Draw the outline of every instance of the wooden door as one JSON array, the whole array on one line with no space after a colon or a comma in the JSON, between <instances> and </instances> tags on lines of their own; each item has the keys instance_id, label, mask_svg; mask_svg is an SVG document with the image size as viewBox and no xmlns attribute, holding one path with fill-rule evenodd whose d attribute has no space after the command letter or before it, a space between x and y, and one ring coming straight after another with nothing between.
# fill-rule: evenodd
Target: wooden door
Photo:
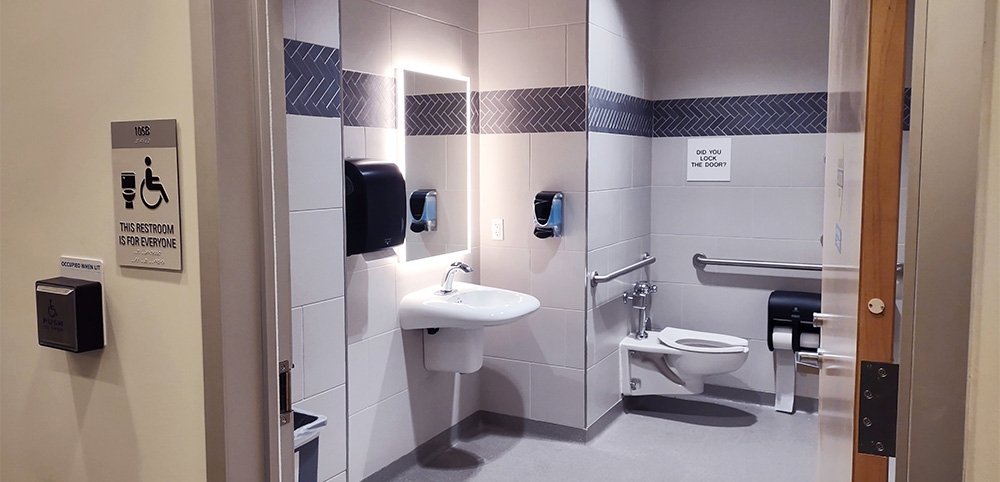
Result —
<instances>
[{"instance_id":1,"label":"wooden door","mask_svg":"<svg viewBox=\"0 0 1000 482\"><path fill-rule=\"evenodd\" d=\"M899 196L906 29L906 0L831 0L831 18L828 123L825 192L822 300L823 313L820 355L820 428L818 481L885 481L888 476L888 458L858 453L859 361L892 362L892 356ZM868 307L870 299L884 300L884 311L876 315Z\"/></svg>"}]
</instances>

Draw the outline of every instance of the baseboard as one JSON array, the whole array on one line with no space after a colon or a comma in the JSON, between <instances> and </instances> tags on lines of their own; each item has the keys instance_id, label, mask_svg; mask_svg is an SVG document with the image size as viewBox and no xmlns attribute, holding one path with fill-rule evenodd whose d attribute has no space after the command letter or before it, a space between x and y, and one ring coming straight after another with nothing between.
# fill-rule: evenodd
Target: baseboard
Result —
<instances>
[{"instance_id":1,"label":"baseboard","mask_svg":"<svg viewBox=\"0 0 1000 482\"><path fill-rule=\"evenodd\" d=\"M747 389L705 384L703 395L707 397L740 402L773 407L775 402L775 393L759 392ZM794 406L796 411L800 411L808 413L818 413L818 399L808 397L796 396Z\"/></svg>"}]
</instances>

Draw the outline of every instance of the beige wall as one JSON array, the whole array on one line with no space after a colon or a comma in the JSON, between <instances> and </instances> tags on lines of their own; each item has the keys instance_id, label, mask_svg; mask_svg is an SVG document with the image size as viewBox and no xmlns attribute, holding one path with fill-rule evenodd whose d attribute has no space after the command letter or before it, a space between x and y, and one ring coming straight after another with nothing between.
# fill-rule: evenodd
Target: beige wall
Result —
<instances>
[{"instance_id":1,"label":"beige wall","mask_svg":"<svg viewBox=\"0 0 1000 482\"><path fill-rule=\"evenodd\" d=\"M0 154L0 255L4 267L0 276L0 359L3 390L0 407L0 479L7 481L197 481L206 479L205 434L193 109L192 62L189 2L185 0L78 2L45 1L3 2L0 25L3 65L0 80L2 124ZM178 120L184 267L183 273L117 269L114 251L112 211L117 177L112 173L109 128L111 120L174 118ZM87 354L70 354L36 345L32 282L58 274L58 257L63 254L99 258L105 260L108 348Z\"/></svg>"},{"instance_id":2,"label":"beige wall","mask_svg":"<svg viewBox=\"0 0 1000 482\"><path fill-rule=\"evenodd\" d=\"M975 267L973 282L973 301L970 337L968 402L966 422L965 481L995 481L1000 470L1000 410L997 405L1000 398L1000 334L1000 248L1000 74L1000 45L993 44L993 80L986 85L993 90L988 120L988 155L981 166L977 207Z\"/></svg>"}]
</instances>

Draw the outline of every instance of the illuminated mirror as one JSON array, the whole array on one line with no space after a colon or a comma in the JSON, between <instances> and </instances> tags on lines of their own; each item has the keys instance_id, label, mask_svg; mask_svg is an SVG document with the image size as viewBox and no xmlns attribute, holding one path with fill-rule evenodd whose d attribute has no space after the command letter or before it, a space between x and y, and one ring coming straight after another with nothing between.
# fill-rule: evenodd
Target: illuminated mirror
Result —
<instances>
[{"instance_id":1,"label":"illuminated mirror","mask_svg":"<svg viewBox=\"0 0 1000 482\"><path fill-rule=\"evenodd\" d=\"M398 102L400 134L400 165L404 173L407 195L407 232L401 255L404 260L409 261L469 250L470 230L469 158L470 152L469 127L469 79L441 76L401 69L397 73L397 86L401 85Z\"/></svg>"}]
</instances>

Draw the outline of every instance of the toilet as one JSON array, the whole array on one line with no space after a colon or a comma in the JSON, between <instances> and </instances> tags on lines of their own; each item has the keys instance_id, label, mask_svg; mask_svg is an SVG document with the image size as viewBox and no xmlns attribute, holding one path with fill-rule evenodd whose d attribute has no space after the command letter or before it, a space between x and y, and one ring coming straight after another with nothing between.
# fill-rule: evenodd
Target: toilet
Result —
<instances>
[{"instance_id":1,"label":"toilet","mask_svg":"<svg viewBox=\"0 0 1000 482\"><path fill-rule=\"evenodd\" d=\"M624 338L620 343L622 395L691 395L703 393L705 376L729 373L741 367L749 355L748 340L733 336L675 328L665 328L661 331L648 331L646 339L637 339L634 334Z\"/></svg>"}]
</instances>

